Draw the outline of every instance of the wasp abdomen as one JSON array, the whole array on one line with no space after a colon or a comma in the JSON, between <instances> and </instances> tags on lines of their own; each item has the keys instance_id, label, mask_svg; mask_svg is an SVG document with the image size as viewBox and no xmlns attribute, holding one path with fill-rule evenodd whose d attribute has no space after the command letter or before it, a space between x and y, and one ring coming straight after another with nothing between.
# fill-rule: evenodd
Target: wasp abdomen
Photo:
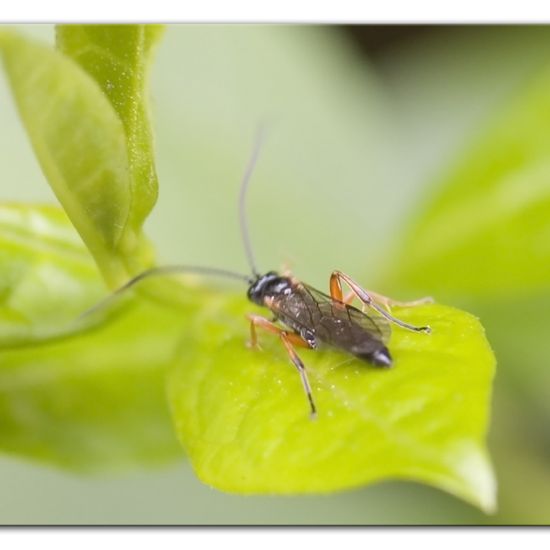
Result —
<instances>
[{"instance_id":1,"label":"wasp abdomen","mask_svg":"<svg viewBox=\"0 0 550 550\"><path fill-rule=\"evenodd\" d=\"M374 350L370 349L368 351L364 351L359 348L351 349L351 353L360 359L364 360L377 366L386 367L391 367L392 363L392 359L388 349L384 345L379 348Z\"/></svg>"}]
</instances>

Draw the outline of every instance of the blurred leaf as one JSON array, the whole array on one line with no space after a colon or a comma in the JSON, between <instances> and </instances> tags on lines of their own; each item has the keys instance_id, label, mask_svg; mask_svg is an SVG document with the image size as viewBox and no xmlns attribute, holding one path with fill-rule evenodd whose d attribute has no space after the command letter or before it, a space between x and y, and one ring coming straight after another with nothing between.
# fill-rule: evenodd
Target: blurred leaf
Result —
<instances>
[{"instance_id":1,"label":"blurred leaf","mask_svg":"<svg viewBox=\"0 0 550 550\"><path fill-rule=\"evenodd\" d=\"M0 354L0 449L5 452L62 466L73 470L90 471L160 463L179 458L181 454L170 423L164 389L164 372L171 355L177 325L172 317L150 306L142 305L130 310L129 314L120 320L102 324L100 328L68 338L18 349L4 349Z\"/></svg>"},{"instance_id":2,"label":"blurred leaf","mask_svg":"<svg viewBox=\"0 0 550 550\"><path fill-rule=\"evenodd\" d=\"M116 311L88 327L74 325L75 316L98 299L102 283L92 260L63 212L56 208L14 205L0 207L0 332L0 450L77 470L109 469L164 462L182 456L171 426L165 396L165 369L182 334L182 324L189 316L183 315L196 294L186 293L176 309L155 305L156 301L131 299L123 302L126 309Z\"/></svg>"},{"instance_id":3,"label":"blurred leaf","mask_svg":"<svg viewBox=\"0 0 550 550\"><path fill-rule=\"evenodd\" d=\"M504 482L502 498L503 521L510 521L510 510L523 521L539 516L538 503L544 502L544 497L533 494L532 487L548 484L538 464L548 460L549 438L545 429L534 430L537 424L547 425L550 411L547 390L550 378L546 365L549 352L547 311L550 294L550 70L547 66L506 105L478 138L470 141L468 149L436 184L424 208L416 213L390 266L380 280L390 287L408 288L417 292L428 292L473 310L481 317L498 360L502 387L510 392L517 403L516 425L499 415L495 416L496 427L502 431L500 444L493 447ZM523 438L527 425L533 433L516 451L510 442ZM517 512L518 502L528 501L521 514ZM526 482L523 492L517 476ZM529 439L530 455L525 451Z\"/></svg>"},{"instance_id":4,"label":"blurred leaf","mask_svg":"<svg viewBox=\"0 0 550 550\"><path fill-rule=\"evenodd\" d=\"M303 352L302 357L307 366L319 412L317 421L309 421L307 401L298 376L283 350L266 335L262 342L268 349L263 353L244 347L248 327L238 324L247 309L243 299L225 300L221 296L217 302L211 302L180 351L178 362L169 379L169 393L178 434L200 478L219 489L242 494L273 493L280 494L330 492L390 478L404 478L425 482L450 492L488 511L494 507L495 485L484 442L488 419L489 398L494 369L494 359L481 327L475 318L461 311L438 305L396 310L396 314L408 322L421 324L428 318L434 331L432 335L415 334L399 329L394 331L390 345L395 361L395 369L383 370L332 352Z\"/></svg>"},{"instance_id":5,"label":"blurred leaf","mask_svg":"<svg viewBox=\"0 0 550 550\"><path fill-rule=\"evenodd\" d=\"M131 185L132 200L130 205L129 218L125 230L139 232L141 226L155 204L158 192L158 183L155 169L153 145L153 136L150 123L148 93L150 63L154 49L161 37L164 30L162 25L129 25L57 25L56 30L56 44L61 51L79 64L98 84L111 103L124 126L130 168L132 172Z\"/></svg>"},{"instance_id":6,"label":"blurred leaf","mask_svg":"<svg viewBox=\"0 0 550 550\"><path fill-rule=\"evenodd\" d=\"M415 214L403 242L385 273L380 278L388 288L408 288L415 292L428 292L442 299L451 300L476 312L482 319L504 375L504 380L516 393L523 392L524 407L547 415L549 410L546 388L550 380L546 363L550 348L546 335L548 331L547 308L550 296L550 72L548 66L508 105L438 183L432 196L422 210Z\"/></svg>"},{"instance_id":7,"label":"blurred leaf","mask_svg":"<svg viewBox=\"0 0 550 550\"><path fill-rule=\"evenodd\" d=\"M60 53L4 30L0 36L0 50L18 108L41 165L54 191L92 254L110 286L122 284L127 275L150 263L150 252L141 233L141 222L151 203L151 192L141 194L141 187L151 189L151 177L138 183L133 181L141 169L131 170L138 150L143 149L146 158L147 146L134 146L130 157L126 141L135 138L135 134L127 135L122 121L96 82L72 60Z\"/></svg>"},{"instance_id":8,"label":"blurred leaf","mask_svg":"<svg viewBox=\"0 0 550 550\"><path fill-rule=\"evenodd\" d=\"M470 148L463 157L431 191L433 196L422 210L417 213L385 278L390 286L396 284L442 296L459 295L475 296L484 299L508 299L510 295L533 296L550 288L550 104L550 70L546 69L526 91L517 98Z\"/></svg>"},{"instance_id":9,"label":"blurred leaf","mask_svg":"<svg viewBox=\"0 0 550 550\"><path fill-rule=\"evenodd\" d=\"M20 204L0 205L0 346L19 345L67 332L67 323L70 323L103 293L99 274L91 256L83 246L77 233L62 210L52 206L32 206Z\"/></svg>"}]
</instances>

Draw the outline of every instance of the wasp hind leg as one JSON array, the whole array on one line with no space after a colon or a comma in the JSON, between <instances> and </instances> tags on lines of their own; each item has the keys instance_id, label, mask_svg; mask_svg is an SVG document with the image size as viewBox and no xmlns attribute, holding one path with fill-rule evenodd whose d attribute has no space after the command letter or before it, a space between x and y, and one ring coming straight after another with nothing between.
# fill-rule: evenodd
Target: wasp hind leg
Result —
<instances>
[{"instance_id":1,"label":"wasp hind leg","mask_svg":"<svg viewBox=\"0 0 550 550\"><path fill-rule=\"evenodd\" d=\"M292 362L299 372L304 390L308 399L310 410L310 418L315 419L317 415L316 408L306 370L305 366L296 351L294 345L309 348L311 346L297 334L285 331L267 319L258 315L251 314L246 317L250 322L250 329L251 337L249 346L258 348L256 327L259 327L270 332L278 335L286 349Z\"/></svg>"},{"instance_id":2,"label":"wasp hind leg","mask_svg":"<svg viewBox=\"0 0 550 550\"><path fill-rule=\"evenodd\" d=\"M405 322L391 315L390 310L390 306L415 306L433 302L433 299L429 297L423 298L409 302L400 302L370 291L365 290L350 277L339 271L335 271L331 274L330 281L330 293L332 298L341 302L348 304L355 298L358 298L364 305L373 309L391 322L412 331L430 333L432 329L428 326L418 327ZM343 296L342 287L342 280L350 287L351 291L346 297Z\"/></svg>"}]
</instances>

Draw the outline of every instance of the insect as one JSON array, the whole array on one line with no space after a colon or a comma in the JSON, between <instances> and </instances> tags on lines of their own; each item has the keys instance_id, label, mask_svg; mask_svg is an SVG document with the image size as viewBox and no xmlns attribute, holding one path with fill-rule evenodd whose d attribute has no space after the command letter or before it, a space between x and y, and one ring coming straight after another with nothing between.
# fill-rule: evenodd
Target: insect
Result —
<instances>
[{"instance_id":1,"label":"insect","mask_svg":"<svg viewBox=\"0 0 550 550\"><path fill-rule=\"evenodd\" d=\"M257 328L277 335L286 349L291 361L298 371L309 405L311 418L315 417L317 411L305 365L296 351L297 347L313 349L326 345L338 348L376 366L389 367L393 364L387 345L391 331L390 322L410 331L430 333L430 326L415 327L391 315L390 310L392 305L413 306L431 302L432 298L423 298L410 302L399 302L364 289L349 276L336 270L330 275L329 294L324 293L300 281L290 274L271 271L263 274L257 269L249 234L245 205L248 188L260 149L261 139L257 137L254 148L242 181L239 196L239 215L243 244L252 276L216 268L181 265L154 267L137 275L109 296L108 301L145 278L172 273L198 273L242 280L248 284L248 299L258 305L267 308L271 313L271 319L257 314L250 314L246 317L250 323L250 347L258 347ZM351 302L357 298L362 305L361 309L354 307ZM344 297L342 283L349 287L350 293ZM85 315L101 306L103 302L90 310Z\"/></svg>"}]
</instances>

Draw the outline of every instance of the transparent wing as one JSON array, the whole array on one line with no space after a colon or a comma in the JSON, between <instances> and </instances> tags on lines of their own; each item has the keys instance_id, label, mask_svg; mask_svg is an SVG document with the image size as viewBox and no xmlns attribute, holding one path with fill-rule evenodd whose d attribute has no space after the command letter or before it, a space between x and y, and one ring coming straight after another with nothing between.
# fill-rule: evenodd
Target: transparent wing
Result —
<instances>
[{"instance_id":1,"label":"transparent wing","mask_svg":"<svg viewBox=\"0 0 550 550\"><path fill-rule=\"evenodd\" d=\"M391 328L388 320L377 313L373 310L366 313L350 305L342 304L336 301L330 296L306 284L301 283L300 287L302 291L303 300L308 306L310 310L317 310L319 317L330 317L339 319L343 322L352 324L357 326L376 337L384 343L388 343L391 333Z\"/></svg>"}]
</instances>

